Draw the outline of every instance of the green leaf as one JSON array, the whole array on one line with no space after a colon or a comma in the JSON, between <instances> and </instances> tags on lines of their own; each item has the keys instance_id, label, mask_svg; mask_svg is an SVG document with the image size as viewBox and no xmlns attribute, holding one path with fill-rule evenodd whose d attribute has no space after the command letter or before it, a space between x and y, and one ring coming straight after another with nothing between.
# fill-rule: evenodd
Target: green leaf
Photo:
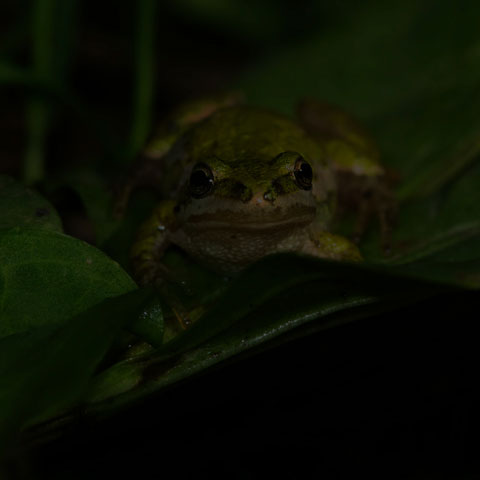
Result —
<instances>
[{"instance_id":1,"label":"green leaf","mask_svg":"<svg viewBox=\"0 0 480 480\"><path fill-rule=\"evenodd\" d=\"M230 284L225 292L204 316L183 333L153 352L118 363L99 375L94 382L88 398L93 412L107 411L131 402L245 351L256 348L281 336L299 334L298 330L304 328L325 328L371 314L379 310L386 310L430 296L436 292L445 290L444 285L433 286L421 281L417 281L404 274L398 278L388 271L361 265L342 264L291 255L279 255L267 258L249 268Z\"/></svg>"},{"instance_id":2,"label":"green leaf","mask_svg":"<svg viewBox=\"0 0 480 480\"><path fill-rule=\"evenodd\" d=\"M136 317L152 296L151 290L137 290L115 298L108 299L83 312L57 328L43 327L29 332L12 335L0 340L0 452L5 453L6 447L11 444L12 436L22 427L35 421L43 420L62 411L78 402L84 393L90 379L118 332Z\"/></svg>"},{"instance_id":3,"label":"green leaf","mask_svg":"<svg viewBox=\"0 0 480 480\"><path fill-rule=\"evenodd\" d=\"M45 325L57 324L109 297L116 296L136 288L136 284L117 263L113 261L99 250L77 239L55 232L44 230L21 228L0 231L0 337Z\"/></svg>"},{"instance_id":4,"label":"green leaf","mask_svg":"<svg viewBox=\"0 0 480 480\"><path fill-rule=\"evenodd\" d=\"M8 176L0 175L0 229L6 229L12 227L32 227L51 230L61 232L62 228L61 221L57 213L52 205L40 195L33 190L25 187L18 183Z\"/></svg>"},{"instance_id":5,"label":"green leaf","mask_svg":"<svg viewBox=\"0 0 480 480\"><path fill-rule=\"evenodd\" d=\"M164 319L162 306L160 301L156 298L149 304L145 307L141 314L132 324L130 328L131 331L150 344L155 347L159 347L162 345L164 336Z\"/></svg>"},{"instance_id":6,"label":"green leaf","mask_svg":"<svg viewBox=\"0 0 480 480\"><path fill-rule=\"evenodd\" d=\"M464 232L464 237L462 241L457 240L460 235L455 236L455 242L448 242L448 236L444 240L444 248L431 254L416 261L407 261L404 257L399 266L391 269L394 272L399 272L410 275L415 278L420 278L436 282L443 282L447 284L454 285L470 289L480 289L480 254L479 250L480 238L480 227L474 230ZM412 254L414 256L416 252Z\"/></svg>"}]
</instances>

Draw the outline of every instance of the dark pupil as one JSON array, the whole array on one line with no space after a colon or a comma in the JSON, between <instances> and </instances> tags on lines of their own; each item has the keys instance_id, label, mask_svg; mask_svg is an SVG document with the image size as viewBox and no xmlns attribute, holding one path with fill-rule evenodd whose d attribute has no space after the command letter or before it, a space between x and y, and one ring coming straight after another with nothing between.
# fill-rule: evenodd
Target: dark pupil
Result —
<instances>
[{"instance_id":1,"label":"dark pupil","mask_svg":"<svg viewBox=\"0 0 480 480\"><path fill-rule=\"evenodd\" d=\"M302 162L299 168L295 172L295 176L297 181L302 188L310 188L312 184L313 173L310 165L306 162Z\"/></svg>"},{"instance_id":2,"label":"dark pupil","mask_svg":"<svg viewBox=\"0 0 480 480\"><path fill-rule=\"evenodd\" d=\"M202 196L207 194L210 190L213 184L213 181L206 171L199 169L192 172L190 179L190 186L193 196Z\"/></svg>"}]
</instances>

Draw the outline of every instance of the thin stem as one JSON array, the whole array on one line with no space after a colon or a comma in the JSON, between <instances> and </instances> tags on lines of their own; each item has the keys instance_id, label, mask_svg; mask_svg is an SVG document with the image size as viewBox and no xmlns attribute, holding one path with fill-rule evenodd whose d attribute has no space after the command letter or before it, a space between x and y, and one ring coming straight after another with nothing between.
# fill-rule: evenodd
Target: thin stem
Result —
<instances>
[{"instance_id":1,"label":"thin stem","mask_svg":"<svg viewBox=\"0 0 480 480\"><path fill-rule=\"evenodd\" d=\"M76 17L78 4L77 0L32 0L33 4L31 22L32 50L32 75L40 82L62 90L72 53L72 41L75 30L74 21ZM43 96L32 95L27 106L27 113L28 142L25 154L24 171L24 179L27 184L35 183L44 177L47 136L50 128L52 113L52 107L48 99Z\"/></svg>"},{"instance_id":2,"label":"thin stem","mask_svg":"<svg viewBox=\"0 0 480 480\"><path fill-rule=\"evenodd\" d=\"M12 87L23 88L29 93L43 99L54 107L58 104L71 110L74 115L91 131L102 146L108 158L113 159L117 159L121 157L121 151L118 140L113 133L104 122L99 121L98 119L86 105L84 100L75 95L68 87L43 81L36 77L29 71L0 62L0 86L6 85Z\"/></svg>"},{"instance_id":3,"label":"thin stem","mask_svg":"<svg viewBox=\"0 0 480 480\"><path fill-rule=\"evenodd\" d=\"M28 140L24 164L24 179L27 184L31 184L43 179L44 172L46 135L48 131L50 120L50 108L45 99L38 97L32 97L27 107L27 118ZM35 0L32 13L32 40L33 74L43 81L47 81L51 77L53 58L53 35L55 0Z\"/></svg>"},{"instance_id":4,"label":"thin stem","mask_svg":"<svg viewBox=\"0 0 480 480\"><path fill-rule=\"evenodd\" d=\"M151 128L153 94L154 78L154 53L155 31L155 12L156 2L153 0L139 0L137 4L137 9L135 51L134 49L135 59L134 86L132 127L130 135L129 146L129 151L131 156L137 154L144 144Z\"/></svg>"}]
</instances>

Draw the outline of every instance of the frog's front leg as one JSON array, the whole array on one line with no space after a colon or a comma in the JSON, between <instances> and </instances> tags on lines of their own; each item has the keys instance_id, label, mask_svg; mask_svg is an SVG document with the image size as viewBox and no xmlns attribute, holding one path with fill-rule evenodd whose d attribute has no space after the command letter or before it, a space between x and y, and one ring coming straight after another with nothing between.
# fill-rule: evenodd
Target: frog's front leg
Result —
<instances>
[{"instance_id":1,"label":"frog's front leg","mask_svg":"<svg viewBox=\"0 0 480 480\"><path fill-rule=\"evenodd\" d=\"M170 233L176 226L175 208L177 204L171 200L160 202L151 215L140 227L136 240L132 247L130 254L134 277L139 285L149 285L154 284L157 289L163 296L174 315L173 319L166 317L166 330L171 334L187 327L204 313L204 307L200 306L189 311L186 310L174 292L169 288L169 284L184 284L184 282L168 269L162 260L165 251L170 244Z\"/></svg>"},{"instance_id":2,"label":"frog's front leg","mask_svg":"<svg viewBox=\"0 0 480 480\"><path fill-rule=\"evenodd\" d=\"M161 260L166 249L170 242L169 237L169 233L176 223L174 212L176 204L174 201L168 200L160 203L155 209L151 215L142 225L139 230L136 240L131 249L131 259L134 276L138 283L142 285L150 284L159 279L165 276L167 271Z\"/></svg>"},{"instance_id":3,"label":"frog's front leg","mask_svg":"<svg viewBox=\"0 0 480 480\"><path fill-rule=\"evenodd\" d=\"M351 262L355 262L362 261L363 259L360 252L355 244L348 239L342 236L334 234L324 230L318 229L313 226L308 230L308 238L303 244L301 252L310 255L321 258Z\"/></svg>"}]
</instances>

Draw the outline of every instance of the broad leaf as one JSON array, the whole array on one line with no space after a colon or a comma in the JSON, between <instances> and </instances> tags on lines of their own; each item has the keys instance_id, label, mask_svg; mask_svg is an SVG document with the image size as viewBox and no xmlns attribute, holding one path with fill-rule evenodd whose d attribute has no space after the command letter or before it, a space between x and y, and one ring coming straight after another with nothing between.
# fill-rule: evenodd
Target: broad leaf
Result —
<instances>
[{"instance_id":1,"label":"broad leaf","mask_svg":"<svg viewBox=\"0 0 480 480\"><path fill-rule=\"evenodd\" d=\"M119 331L138 316L151 296L151 290L137 290L122 296L106 300L83 312L59 327L42 327L26 333L15 334L0 340L0 455L4 453L14 433L27 424L57 414L64 409L73 405L81 398L92 375Z\"/></svg>"},{"instance_id":2,"label":"broad leaf","mask_svg":"<svg viewBox=\"0 0 480 480\"><path fill-rule=\"evenodd\" d=\"M323 328L371 314L379 310L386 310L430 296L436 292L444 291L446 287L415 280L403 273L397 278L394 274L365 266L342 264L289 255L283 255L268 258L251 267L231 283L210 310L190 328L154 352L119 363L103 373L96 379L89 397L93 411L109 409L132 401L242 352L255 348L282 335L297 335L300 328L311 328L310 324Z\"/></svg>"},{"instance_id":3,"label":"broad leaf","mask_svg":"<svg viewBox=\"0 0 480 480\"><path fill-rule=\"evenodd\" d=\"M109 258L99 250L77 239L58 233L45 230L21 228L0 231L0 284L1 300L0 309L0 337L14 333L26 331L39 326L57 324L109 297L116 296L136 288L135 283L118 264Z\"/></svg>"}]
</instances>

